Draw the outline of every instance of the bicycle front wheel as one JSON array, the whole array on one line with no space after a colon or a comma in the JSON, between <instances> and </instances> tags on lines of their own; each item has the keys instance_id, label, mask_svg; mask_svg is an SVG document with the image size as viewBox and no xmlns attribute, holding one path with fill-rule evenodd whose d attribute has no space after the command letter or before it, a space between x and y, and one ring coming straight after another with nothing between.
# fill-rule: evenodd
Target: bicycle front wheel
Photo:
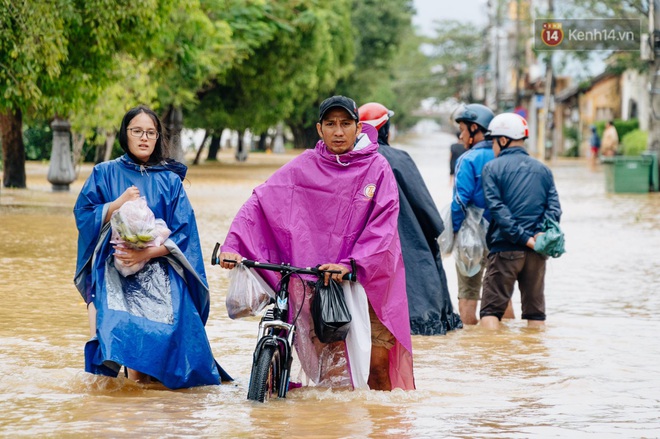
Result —
<instances>
[{"instance_id":1,"label":"bicycle front wheel","mask_svg":"<svg viewBox=\"0 0 660 439\"><path fill-rule=\"evenodd\" d=\"M260 402L264 402L273 397L278 395L279 382L282 370L280 352L275 346L269 345L263 347L253 368L248 391L248 399Z\"/></svg>"}]
</instances>

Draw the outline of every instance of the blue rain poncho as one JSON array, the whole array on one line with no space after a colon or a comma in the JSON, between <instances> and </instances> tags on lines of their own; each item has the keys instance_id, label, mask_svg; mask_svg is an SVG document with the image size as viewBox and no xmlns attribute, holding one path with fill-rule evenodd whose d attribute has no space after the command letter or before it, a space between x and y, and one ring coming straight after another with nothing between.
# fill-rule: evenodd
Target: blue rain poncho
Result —
<instances>
[{"instance_id":1,"label":"blue rain poncho","mask_svg":"<svg viewBox=\"0 0 660 439\"><path fill-rule=\"evenodd\" d=\"M209 294L199 237L193 210L182 184L187 168L183 164L173 161L146 168L135 163L126 155L115 160L96 165L82 188L74 208L74 213L79 233L75 285L87 303L93 302L97 310L97 333L85 346L85 368L87 372L117 377L121 365L148 374L172 389L214 384L231 379L214 359L204 327L209 313ZM136 275L123 277L116 269L113 262L110 222L104 223L109 204L133 184L137 187L156 217L164 220L172 233L164 244L171 253L165 257L152 259Z\"/></svg>"}]
</instances>

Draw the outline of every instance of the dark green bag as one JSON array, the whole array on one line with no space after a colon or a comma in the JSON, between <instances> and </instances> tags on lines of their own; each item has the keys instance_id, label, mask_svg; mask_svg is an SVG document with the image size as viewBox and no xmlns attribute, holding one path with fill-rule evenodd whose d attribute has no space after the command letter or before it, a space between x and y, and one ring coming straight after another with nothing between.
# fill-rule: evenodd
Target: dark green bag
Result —
<instances>
[{"instance_id":1,"label":"dark green bag","mask_svg":"<svg viewBox=\"0 0 660 439\"><path fill-rule=\"evenodd\" d=\"M551 219L546 217L542 226L542 230L543 234L540 234L536 239L534 249L537 252L541 254L556 258L560 257L565 251L565 245L564 234L557 222Z\"/></svg>"}]
</instances>

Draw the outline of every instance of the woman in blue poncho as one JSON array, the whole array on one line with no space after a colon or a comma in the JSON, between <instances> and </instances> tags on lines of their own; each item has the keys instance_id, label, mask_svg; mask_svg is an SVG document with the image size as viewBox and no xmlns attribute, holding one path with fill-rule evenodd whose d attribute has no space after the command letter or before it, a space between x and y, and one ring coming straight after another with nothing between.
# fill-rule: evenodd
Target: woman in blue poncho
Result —
<instances>
[{"instance_id":1,"label":"woman in blue poncho","mask_svg":"<svg viewBox=\"0 0 660 439\"><path fill-rule=\"evenodd\" d=\"M185 165L168 158L160 121L153 111L145 107L137 107L128 111L122 121L118 137L125 154L118 159L96 165L83 187L73 210L79 232L75 284L88 305L91 337L85 348L85 368L87 372L116 377L123 365L129 378L138 382L148 382L153 378L171 389L214 384L231 379L214 359L204 326L209 314L209 293L194 212L182 185L187 169ZM144 197L155 218L164 220L170 232L169 238L161 245L137 249L119 247L111 241L111 217L123 204ZM130 267L143 264L142 268L134 274L122 274L115 266Z\"/></svg>"}]
</instances>

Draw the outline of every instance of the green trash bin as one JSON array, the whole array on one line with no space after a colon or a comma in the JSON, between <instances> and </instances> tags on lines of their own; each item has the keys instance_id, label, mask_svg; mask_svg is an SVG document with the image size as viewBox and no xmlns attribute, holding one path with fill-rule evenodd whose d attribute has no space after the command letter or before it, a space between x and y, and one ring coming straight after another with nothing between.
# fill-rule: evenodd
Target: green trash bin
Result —
<instances>
[{"instance_id":1,"label":"green trash bin","mask_svg":"<svg viewBox=\"0 0 660 439\"><path fill-rule=\"evenodd\" d=\"M652 182L652 176L651 172L654 161L653 157L649 155L643 156L616 156L602 162L605 166L606 191L616 193L649 193Z\"/></svg>"},{"instance_id":2,"label":"green trash bin","mask_svg":"<svg viewBox=\"0 0 660 439\"><path fill-rule=\"evenodd\" d=\"M650 187L651 191L655 191L656 192L660 191L660 170L658 164L658 157L657 152L653 151L646 151L642 153L642 156L647 157L651 157L652 161L650 173Z\"/></svg>"}]
</instances>

